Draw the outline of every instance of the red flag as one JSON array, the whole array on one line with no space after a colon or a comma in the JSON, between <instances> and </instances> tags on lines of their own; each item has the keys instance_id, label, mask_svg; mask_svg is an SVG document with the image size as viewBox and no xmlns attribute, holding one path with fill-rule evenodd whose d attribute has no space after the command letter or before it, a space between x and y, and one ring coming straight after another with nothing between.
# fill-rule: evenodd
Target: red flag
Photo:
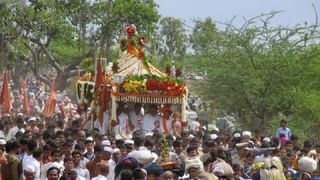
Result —
<instances>
[{"instance_id":1,"label":"red flag","mask_svg":"<svg viewBox=\"0 0 320 180\"><path fill-rule=\"evenodd\" d=\"M102 128L103 122L103 115L106 110L106 106L105 87L105 77L103 71L101 59L98 59L97 62L96 70L95 85L95 101L97 117L98 117L101 126Z\"/></svg>"},{"instance_id":2,"label":"red flag","mask_svg":"<svg viewBox=\"0 0 320 180\"><path fill-rule=\"evenodd\" d=\"M3 75L3 81L2 88L0 96L0 104L2 107L2 113L5 114L10 114L11 112L11 105L10 101L11 101L9 89L9 82L8 71L6 70L4 70Z\"/></svg>"},{"instance_id":3,"label":"red flag","mask_svg":"<svg viewBox=\"0 0 320 180\"><path fill-rule=\"evenodd\" d=\"M52 116L55 111L57 97L56 90L56 84L54 79L51 86L51 90L50 95L45 105L41 114L46 117Z\"/></svg>"},{"instance_id":4,"label":"red flag","mask_svg":"<svg viewBox=\"0 0 320 180\"><path fill-rule=\"evenodd\" d=\"M23 110L26 115L29 115L30 111L29 104L28 94L26 90L26 81L24 81L22 86L23 100Z\"/></svg>"}]
</instances>

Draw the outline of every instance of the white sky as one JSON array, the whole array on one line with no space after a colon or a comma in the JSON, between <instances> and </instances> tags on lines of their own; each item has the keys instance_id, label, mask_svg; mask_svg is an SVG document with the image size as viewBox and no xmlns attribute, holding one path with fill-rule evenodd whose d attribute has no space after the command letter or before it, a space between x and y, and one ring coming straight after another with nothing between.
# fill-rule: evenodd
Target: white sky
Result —
<instances>
[{"instance_id":1,"label":"white sky","mask_svg":"<svg viewBox=\"0 0 320 180\"><path fill-rule=\"evenodd\" d=\"M237 20L235 25L242 25L242 16L248 19L259 15L263 13L268 13L272 11L283 11L283 12L274 17L271 21L272 25L295 25L295 24L307 22L311 24L315 22L316 16L312 4L314 4L317 10L317 13L320 19L320 0L155 0L159 6L159 11L162 16L172 16L184 20L187 25L192 26L192 20L198 18L203 19L209 16L215 21L220 22L226 22L231 20L235 16L237 16Z\"/></svg>"}]
</instances>

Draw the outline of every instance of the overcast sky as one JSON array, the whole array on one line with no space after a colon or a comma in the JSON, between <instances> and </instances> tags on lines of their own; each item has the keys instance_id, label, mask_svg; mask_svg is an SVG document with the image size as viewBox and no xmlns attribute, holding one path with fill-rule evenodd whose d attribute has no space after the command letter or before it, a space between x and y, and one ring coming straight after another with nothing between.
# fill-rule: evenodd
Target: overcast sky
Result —
<instances>
[{"instance_id":1,"label":"overcast sky","mask_svg":"<svg viewBox=\"0 0 320 180\"><path fill-rule=\"evenodd\" d=\"M242 17L251 18L264 13L268 13L272 11L283 11L271 20L272 25L293 25L306 22L311 23L315 22L315 13L312 4L314 4L317 10L317 13L320 19L320 0L156 0L159 6L159 11L162 16L172 16L184 20L187 25L192 26L192 20L198 18L204 19L209 16L215 21L220 22L226 22L231 20L235 16L237 16L236 26L242 24Z\"/></svg>"}]
</instances>

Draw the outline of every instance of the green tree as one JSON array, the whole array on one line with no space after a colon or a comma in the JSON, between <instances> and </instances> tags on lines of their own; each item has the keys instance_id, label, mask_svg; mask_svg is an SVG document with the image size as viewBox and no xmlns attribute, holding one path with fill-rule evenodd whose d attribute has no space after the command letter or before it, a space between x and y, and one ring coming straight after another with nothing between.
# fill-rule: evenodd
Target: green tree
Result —
<instances>
[{"instance_id":1,"label":"green tree","mask_svg":"<svg viewBox=\"0 0 320 180\"><path fill-rule=\"evenodd\" d=\"M58 89L63 90L68 86L70 78L78 73L78 68L83 60L90 58L95 59L98 49L106 51L108 55L112 54L109 50L116 44L119 37L125 30L126 25L133 23L142 31L154 32L156 23L159 19L159 15L156 9L156 5L153 0L129 1L120 0L110 1L101 1L93 2L84 0L68 1L46 1L40 0L27 2L15 0L11 0L1 4L0 8L1 18L1 24L4 24L1 39L6 40L0 45L6 47L6 50L2 51L8 61L15 60L19 62L24 62L37 79L50 83L50 78L47 73L47 68L54 68L57 73ZM15 66L21 66L21 63L14 63Z\"/></svg>"},{"instance_id":2,"label":"green tree","mask_svg":"<svg viewBox=\"0 0 320 180\"><path fill-rule=\"evenodd\" d=\"M319 34L315 25L299 25L291 27L270 27L270 20L275 14L275 12L248 20L244 25L239 28L227 23L225 30L218 30L219 37L212 41L210 41L216 48L209 51L199 51L201 58L195 58L192 64L202 65L203 69L207 69L209 80L203 88L208 96L213 99L219 109L236 113L240 123L245 128L249 128L253 129L258 128L267 133L273 133L271 127L274 127L272 122L278 122L280 113L292 121L294 125L301 124L305 119L304 113L313 111L319 104L315 98L319 93L319 68L318 64L320 59L319 56L318 46L315 40ZM310 125L320 118L318 113L313 112L309 117L308 115ZM307 104L312 106L304 106L301 104ZM197 44L196 47L201 47L201 44ZM308 98L309 93L313 94Z\"/></svg>"},{"instance_id":3,"label":"green tree","mask_svg":"<svg viewBox=\"0 0 320 180\"><path fill-rule=\"evenodd\" d=\"M215 24L212 20L211 18L207 18L204 20L195 20L194 23L194 27L189 39L193 49L197 55L205 55L210 54L218 48L218 38L220 38L218 30Z\"/></svg>"},{"instance_id":4,"label":"green tree","mask_svg":"<svg viewBox=\"0 0 320 180\"><path fill-rule=\"evenodd\" d=\"M179 19L172 17L165 17L160 20L159 34L160 42L159 52L163 59L167 59L172 60L177 59L181 59L186 53L188 42L188 37L186 33L183 22Z\"/></svg>"}]
</instances>

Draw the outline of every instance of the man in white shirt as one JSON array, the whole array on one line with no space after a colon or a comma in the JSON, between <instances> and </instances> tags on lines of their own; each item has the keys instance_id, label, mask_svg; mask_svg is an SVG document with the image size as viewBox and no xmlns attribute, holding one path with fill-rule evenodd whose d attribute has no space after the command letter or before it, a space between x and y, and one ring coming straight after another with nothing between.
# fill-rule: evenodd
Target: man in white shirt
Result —
<instances>
[{"instance_id":1,"label":"man in white shirt","mask_svg":"<svg viewBox=\"0 0 320 180\"><path fill-rule=\"evenodd\" d=\"M32 154L32 156L28 158L26 162L25 161L26 166L23 167L24 169L29 166L30 166L34 167L35 171L35 180L39 180L41 179L40 174L40 170L41 166L40 164L42 156L42 150L40 149L35 149Z\"/></svg>"},{"instance_id":2,"label":"man in white shirt","mask_svg":"<svg viewBox=\"0 0 320 180\"><path fill-rule=\"evenodd\" d=\"M155 129L159 128L159 123L161 119L161 117L158 113L158 110L156 105L151 105L149 108L149 112L144 115L142 125L142 129L147 133L153 132Z\"/></svg>"},{"instance_id":3,"label":"man in white shirt","mask_svg":"<svg viewBox=\"0 0 320 180\"><path fill-rule=\"evenodd\" d=\"M85 180L90 180L90 175L88 169L81 167L80 164L81 155L79 151L74 151L72 154L73 167L72 171L73 170L78 173L76 174L81 177L87 179Z\"/></svg>"},{"instance_id":4,"label":"man in white shirt","mask_svg":"<svg viewBox=\"0 0 320 180\"><path fill-rule=\"evenodd\" d=\"M114 180L115 178L115 168L117 163L120 158L120 149L116 148L114 150L113 148L112 160L111 158L108 162L109 169L109 173L107 177L108 180Z\"/></svg>"},{"instance_id":5,"label":"man in white shirt","mask_svg":"<svg viewBox=\"0 0 320 180\"><path fill-rule=\"evenodd\" d=\"M18 131L21 131L23 133L25 132L24 125L24 121L22 116L18 116L16 122L17 125L11 128L8 133L7 140L10 140L15 139L15 136Z\"/></svg>"},{"instance_id":6,"label":"man in white shirt","mask_svg":"<svg viewBox=\"0 0 320 180\"><path fill-rule=\"evenodd\" d=\"M137 104L134 105L134 110L132 110L129 114L130 124L136 129L141 129L143 116L142 109L141 111L142 105L137 103Z\"/></svg>"}]
</instances>

